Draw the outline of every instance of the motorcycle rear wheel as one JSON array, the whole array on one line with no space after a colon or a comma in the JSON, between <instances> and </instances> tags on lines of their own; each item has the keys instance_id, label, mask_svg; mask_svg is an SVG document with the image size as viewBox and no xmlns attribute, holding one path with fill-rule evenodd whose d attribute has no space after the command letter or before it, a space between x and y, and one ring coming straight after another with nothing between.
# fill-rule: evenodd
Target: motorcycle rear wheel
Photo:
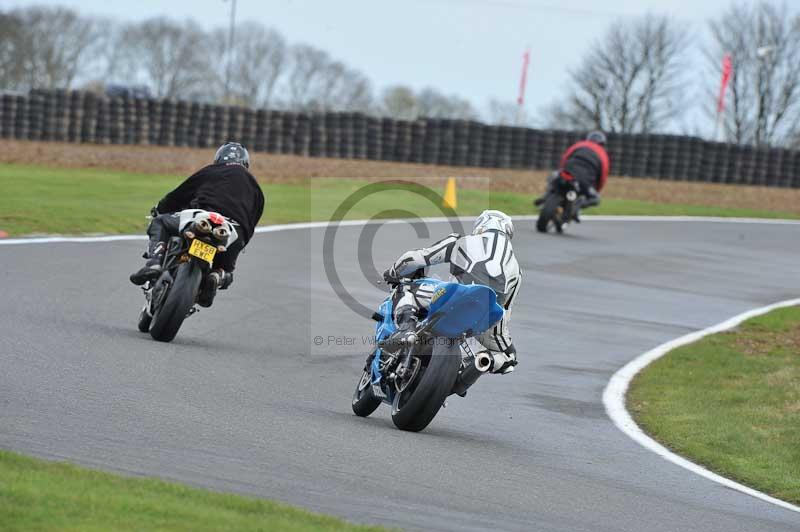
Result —
<instances>
[{"instance_id":1,"label":"motorcycle rear wheel","mask_svg":"<svg viewBox=\"0 0 800 532\"><path fill-rule=\"evenodd\" d=\"M405 391L396 393L392 406L392 420L396 427L402 430L417 432L427 427L436 415L453 388L456 379L461 365L461 351L458 343L441 338L437 338L434 342L433 352L426 368L415 377L416 383L412 383Z\"/></svg>"},{"instance_id":2,"label":"motorcycle rear wheel","mask_svg":"<svg viewBox=\"0 0 800 532\"><path fill-rule=\"evenodd\" d=\"M176 273L174 282L160 308L155 310L150 329L150 333L153 339L164 342L169 342L173 340L184 320L195 303L203 274L201 267L193 260L179 266Z\"/></svg>"}]
</instances>

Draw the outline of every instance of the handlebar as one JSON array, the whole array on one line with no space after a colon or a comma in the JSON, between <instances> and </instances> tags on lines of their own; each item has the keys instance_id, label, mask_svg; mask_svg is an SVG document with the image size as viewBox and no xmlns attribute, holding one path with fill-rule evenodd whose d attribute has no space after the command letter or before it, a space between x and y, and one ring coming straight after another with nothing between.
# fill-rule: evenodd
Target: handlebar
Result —
<instances>
[{"instance_id":1,"label":"handlebar","mask_svg":"<svg viewBox=\"0 0 800 532\"><path fill-rule=\"evenodd\" d=\"M385 283L391 287L395 288L402 285L409 285L413 283L415 279L407 277L403 277L395 281L387 281L382 278L377 279L377 284L381 284Z\"/></svg>"}]
</instances>

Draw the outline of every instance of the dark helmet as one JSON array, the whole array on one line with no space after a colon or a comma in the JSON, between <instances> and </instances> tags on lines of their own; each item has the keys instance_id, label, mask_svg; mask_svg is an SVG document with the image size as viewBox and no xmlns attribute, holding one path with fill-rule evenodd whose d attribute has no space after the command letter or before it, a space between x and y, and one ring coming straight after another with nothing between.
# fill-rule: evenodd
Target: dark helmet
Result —
<instances>
[{"instance_id":1,"label":"dark helmet","mask_svg":"<svg viewBox=\"0 0 800 532\"><path fill-rule=\"evenodd\" d=\"M235 142L228 142L219 147L215 155L214 160L214 164L224 163L231 164L239 164L249 169L250 160L248 151L242 144Z\"/></svg>"},{"instance_id":2,"label":"dark helmet","mask_svg":"<svg viewBox=\"0 0 800 532\"><path fill-rule=\"evenodd\" d=\"M593 142L600 145L606 145L606 136L603 132L598 130L599 131L593 131L588 134L586 138L587 141Z\"/></svg>"}]
</instances>

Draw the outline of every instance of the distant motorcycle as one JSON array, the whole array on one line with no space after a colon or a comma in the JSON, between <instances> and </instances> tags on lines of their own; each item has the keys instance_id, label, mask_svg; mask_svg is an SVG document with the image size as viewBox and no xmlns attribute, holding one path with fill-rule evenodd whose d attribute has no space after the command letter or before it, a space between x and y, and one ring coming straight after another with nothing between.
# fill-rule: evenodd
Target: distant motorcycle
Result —
<instances>
[{"instance_id":1,"label":"distant motorcycle","mask_svg":"<svg viewBox=\"0 0 800 532\"><path fill-rule=\"evenodd\" d=\"M169 342L173 340L185 319L198 311L196 305L202 282L210 271L216 254L223 252L239 237L232 222L220 214L197 209L180 211L179 234L169 240L162 265L162 273L156 280L147 282L142 288L145 294L146 302L139 315L138 327L141 332L149 332L154 340Z\"/></svg>"},{"instance_id":2,"label":"distant motorcycle","mask_svg":"<svg viewBox=\"0 0 800 532\"><path fill-rule=\"evenodd\" d=\"M465 285L428 278L402 280L393 287L400 292L415 283L428 285L433 292L430 308L416 326L417 341L411 345L391 346L385 341L397 328L393 318L392 293L387 297L373 316L377 324L375 338L376 346L363 371L352 399L352 411L363 418L372 414L382 402L391 406L391 418L397 428L409 431L421 431L432 421L450 394L465 396L468 387L490 368L491 360L488 354L475 355L469 346L467 339L489 329L503 317L503 308L497 303L496 294L491 288L479 284Z\"/></svg>"},{"instance_id":3,"label":"distant motorcycle","mask_svg":"<svg viewBox=\"0 0 800 532\"><path fill-rule=\"evenodd\" d=\"M563 175L559 172L555 172L548 177L547 190L540 205L540 212L535 226L539 232L546 233L551 226L559 233L563 232L564 227L574 219L579 210L579 186L575 179L568 175Z\"/></svg>"}]
</instances>

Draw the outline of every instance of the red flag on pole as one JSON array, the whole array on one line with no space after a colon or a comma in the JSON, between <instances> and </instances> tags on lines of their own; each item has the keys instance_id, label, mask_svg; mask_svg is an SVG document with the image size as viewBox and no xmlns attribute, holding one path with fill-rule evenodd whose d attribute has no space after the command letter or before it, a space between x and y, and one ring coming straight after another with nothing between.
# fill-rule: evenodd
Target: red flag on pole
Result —
<instances>
[{"instance_id":1,"label":"red flag on pole","mask_svg":"<svg viewBox=\"0 0 800 532\"><path fill-rule=\"evenodd\" d=\"M733 69L732 59L730 54L725 54L722 64L722 74L718 99L717 113L720 114L724 111L725 105L725 94Z\"/></svg>"},{"instance_id":2,"label":"red flag on pole","mask_svg":"<svg viewBox=\"0 0 800 532\"><path fill-rule=\"evenodd\" d=\"M518 99L517 100L518 105L521 106L524 104L525 91L526 87L528 67L530 58L530 50L526 50L523 56L523 62L520 82Z\"/></svg>"}]
</instances>

